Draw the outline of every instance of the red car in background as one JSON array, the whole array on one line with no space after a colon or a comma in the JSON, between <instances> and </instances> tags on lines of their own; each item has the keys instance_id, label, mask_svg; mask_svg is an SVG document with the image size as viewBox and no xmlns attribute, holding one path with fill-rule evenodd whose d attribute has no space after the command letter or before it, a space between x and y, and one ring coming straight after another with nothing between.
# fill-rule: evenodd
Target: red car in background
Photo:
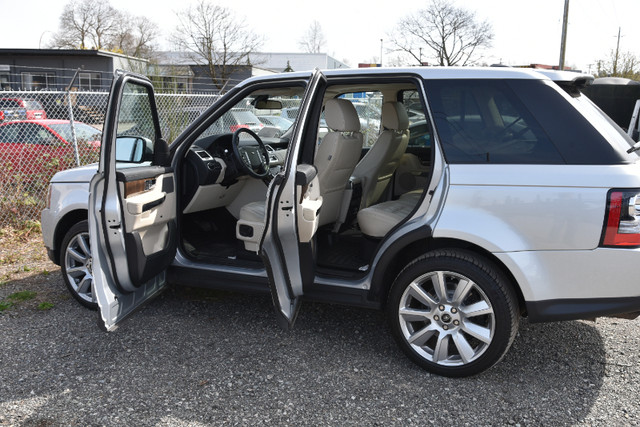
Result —
<instances>
[{"instance_id":1,"label":"red car in background","mask_svg":"<svg viewBox=\"0 0 640 427\"><path fill-rule=\"evenodd\" d=\"M0 123L0 174L14 176L18 174L24 177L48 171L53 172L70 167L76 166L70 120L20 120ZM74 126L80 159L82 163L89 163L97 160L99 151L101 136L100 130L80 122L74 122Z\"/></svg>"},{"instance_id":2,"label":"red car in background","mask_svg":"<svg viewBox=\"0 0 640 427\"><path fill-rule=\"evenodd\" d=\"M26 119L29 120L42 119L46 119L47 117L46 113L42 105L39 101L31 99L13 98L0 98L0 109L24 109L26 112Z\"/></svg>"}]
</instances>

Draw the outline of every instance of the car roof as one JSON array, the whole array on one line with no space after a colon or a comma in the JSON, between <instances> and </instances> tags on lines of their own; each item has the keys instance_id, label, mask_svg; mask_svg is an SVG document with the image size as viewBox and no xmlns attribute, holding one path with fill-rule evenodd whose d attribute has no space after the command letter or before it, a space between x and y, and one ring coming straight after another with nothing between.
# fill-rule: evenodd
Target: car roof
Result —
<instances>
[{"instance_id":1,"label":"car roof","mask_svg":"<svg viewBox=\"0 0 640 427\"><path fill-rule=\"evenodd\" d=\"M391 76L414 75L427 79L523 79L571 81L577 78L593 78L589 75L567 71L553 71L522 68L500 67L416 67L394 68L372 67L368 68L357 68L320 70L328 77L363 77L379 75ZM250 78L238 86L249 84L262 81L277 80L285 78L290 79L310 78L312 71L305 72L282 73Z\"/></svg>"}]
</instances>

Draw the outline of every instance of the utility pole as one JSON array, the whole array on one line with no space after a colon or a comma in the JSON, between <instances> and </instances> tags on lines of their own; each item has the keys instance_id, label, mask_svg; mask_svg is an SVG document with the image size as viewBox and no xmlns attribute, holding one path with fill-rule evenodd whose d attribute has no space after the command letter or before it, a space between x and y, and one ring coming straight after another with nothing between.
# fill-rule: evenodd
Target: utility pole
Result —
<instances>
[{"instance_id":1,"label":"utility pole","mask_svg":"<svg viewBox=\"0 0 640 427\"><path fill-rule=\"evenodd\" d=\"M613 66L613 74L616 75L617 75L617 67L619 56L619 48L621 33L621 27L619 27L619 29L617 37L617 44Z\"/></svg>"},{"instance_id":2,"label":"utility pole","mask_svg":"<svg viewBox=\"0 0 640 427\"><path fill-rule=\"evenodd\" d=\"M565 0L562 31L560 52L559 67L560 70L564 70L565 56L566 48L567 30L568 22L569 4L569 0Z\"/></svg>"}]
</instances>

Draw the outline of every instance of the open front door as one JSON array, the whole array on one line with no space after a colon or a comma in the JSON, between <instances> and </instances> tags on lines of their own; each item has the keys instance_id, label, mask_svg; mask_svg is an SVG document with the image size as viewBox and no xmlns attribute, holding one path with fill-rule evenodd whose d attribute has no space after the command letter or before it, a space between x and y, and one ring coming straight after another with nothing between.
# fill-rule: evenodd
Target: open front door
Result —
<instances>
[{"instance_id":1,"label":"open front door","mask_svg":"<svg viewBox=\"0 0 640 427\"><path fill-rule=\"evenodd\" d=\"M312 139L314 143L317 135L318 107L317 98L323 94L327 82L325 76L316 70L307 89L300 109L295 131L290 145L284 170L274 178L267 193L267 209L266 224L260 252L269 275L272 296L276 310L279 324L287 329L293 325L298 311L303 290L303 286L311 284L315 276L315 262L312 241L318 226L318 214L323 201L318 189L317 170L310 164L312 160L302 161L301 156L302 144Z\"/></svg>"},{"instance_id":2,"label":"open front door","mask_svg":"<svg viewBox=\"0 0 640 427\"><path fill-rule=\"evenodd\" d=\"M174 258L177 246L175 177L169 163L168 144L162 139L152 85L146 77L125 73L116 75L112 84L103 133L99 167L90 185L89 214L89 226L94 278L93 285L105 330L113 330L120 321L130 314L141 304L158 293L165 286L165 270Z\"/></svg>"}]
</instances>

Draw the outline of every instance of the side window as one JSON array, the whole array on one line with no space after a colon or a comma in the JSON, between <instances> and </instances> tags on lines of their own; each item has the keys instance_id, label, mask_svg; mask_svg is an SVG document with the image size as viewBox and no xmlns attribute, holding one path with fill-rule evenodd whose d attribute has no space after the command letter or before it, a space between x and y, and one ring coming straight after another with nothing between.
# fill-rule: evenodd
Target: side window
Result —
<instances>
[{"instance_id":1,"label":"side window","mask_svg":"<svg viewBox=\"0 0 640 427\"><path fill-rule=\"evenodd\" d=\"M505 81L499 80L471 80L431 80L426 82L429 100L437 131L440 138L447 161L451 163L468 163L557 164L565 162L545 131Z\"/></svg>"},{"instance_id":2,"label":"side window","mask_svg":"<svg viewBox=\"0 0 640 427\"><path fill-rule=\"evenodd\" d=\"M9 124L4 126L0 127L0 143L15 143L15 125Z\"/></svg>"},{"instance_id":3,"label":"side window","mask_svg":"<svg viewBox=\"0 0 640 427\"><path fill-rule=\"evenodd\" d=\"M41 126L33 124L29 124L23 128L23 132L24 138L26 142L30 144L45 145L50 145L56 143L55 137L47 130Z\"/></svg>"},{"instance_id":4,"label":"side window","mask_svg":"<svg viewBox=\"0 0 640 427\"><path fill-rule=\"evenodd\" d=\"M148 92L145 87L127 82L124 88L118 117L117 136L138 136L146 138L152 141L156 140L156 134Z\"/></svg>"},{"instance_id":5,"label":"side window","mask_svg":"<svg viewBox=\"0 0 640 427\"><path fill-rule=\"evenodd\" d=\"M409 120L409 138L408 147L426 148L431 147L431 128L428 121L418 92L414 90L402 91L399 95L399 101L404 104Z\"/></svg>"},{"instance_id":6,"label":"side window","mask_svg":"<svg viewBox=\"0 0 640 427\"><path fill-rule=\"evenodd\" d=\"M17 101L8 99L6 100L4 100L0 101L0 106L3 108L12 109L19 108L21 107Z\"/></svg>"},{"instance_id":7,"label":"side window","mask_svg":"<svg viewBox=\"0 0 640 427\"><path fill-rule=\"evenodd\" d=\"M142 166L150 165L154 150L154 143L159 137L156 130L151 102L150 88L131 82L125 82L119 108L116 135L116 152L117 168L127 163L133 163Z\"/></svg>"},{"instance_id":8,"label":"side window","mask_svg":"<svg viewBox=\"0 0 640 427\"><path fill-rule=\"evenodd\" d=\"M21 142L18 138L18 134L19 128L16 124L9 124L4 126L0 130L0 142L6 142L14 144Z\"/></svg>"}]
</instances>

